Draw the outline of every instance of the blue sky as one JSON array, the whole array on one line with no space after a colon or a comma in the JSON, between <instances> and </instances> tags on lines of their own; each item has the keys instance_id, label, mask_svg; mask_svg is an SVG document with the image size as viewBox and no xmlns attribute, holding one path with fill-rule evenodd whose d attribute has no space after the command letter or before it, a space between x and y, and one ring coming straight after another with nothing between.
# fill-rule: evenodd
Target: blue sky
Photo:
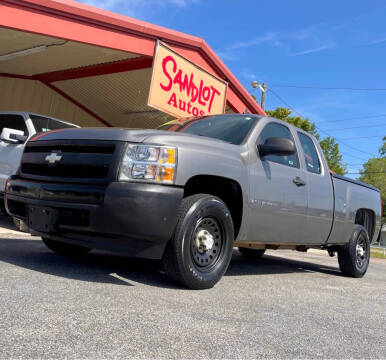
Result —
<instances>
[{"instance_id":1,"label":"blue sky","mask_svg":"<svg viewBox=\"0 0 386 360\"><path fill-rule=\"evenodd\" d=\"M386 91L337 90L282 87L277 85L308 86L338 88L364 88L369 89L386 88L386 1L326 0L322 1L298 0L257 1L203 0L83 0L82 2L200 37L204 38L247 89L254 93L250 86L252 80L263 82L301 114L316 123L322 137L330 134L339 140L340 148L350 173L358 172L362 163L372 156L377 154L386 133ZM268 91L266 109L285 105Z\"/></svg>"}]
</instances>

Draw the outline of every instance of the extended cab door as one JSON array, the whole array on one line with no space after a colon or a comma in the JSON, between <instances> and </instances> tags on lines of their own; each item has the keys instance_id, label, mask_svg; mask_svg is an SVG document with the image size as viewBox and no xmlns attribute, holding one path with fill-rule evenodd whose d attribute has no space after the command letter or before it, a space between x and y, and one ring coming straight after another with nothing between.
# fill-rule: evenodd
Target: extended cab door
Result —
<instances>
[{"instance_id":1,"label":"extended cab door","mask_svg":"<svg viewBox=\"0 0 386 360\"><path fill-rule=\"evenodd\" d=\"M0 193L4 192L5 188L5 183L9 176L15 174L20 164L21 159L24 147L24 144L18 144L8 143L0 140ZM29 136L29 132L27 128L26 119L20 114L16 114L12 113L8 114L4 113L0 113L0 135L4 127L7 128L23 131L25 136Z\"/></svg>"},{"instance_id":2,"label":"extended cab door","mask_svg":"<svg viewBox=\"0 0 386 360\"><path fill-rule=\"evenodd\" d=\"M305 242L305 234L307 215L307 187L305 170L301 168L298 152L289 156L268 155L263 157L259 156L251 165L251 190L250 211L248 240L257 242L270 243L278 243L301 244ZM257 151L256 145L264 144L265 140L272 137L283 137L291 140L296 143L289 127L279 122L270 121L263 128L258 136L254 150Z\"/></svg>"},{"instance_id":3,"label":"extended cab door","mask_svg":"<svg viewBox=\"0 0 386 360\"><path fill-rule=\"evenodd\" d=\"M327 240L332 226L334 202L333 197L334 197L331 177L326 163L321 150L319 146L312 137L302 131L298 131L298 138L301 146L302 158L301 159L306 170L307 190L308 201L307 224L305 231L305 237L307 243L319 245L324 244Z\"/></svg>"}]
</instances>

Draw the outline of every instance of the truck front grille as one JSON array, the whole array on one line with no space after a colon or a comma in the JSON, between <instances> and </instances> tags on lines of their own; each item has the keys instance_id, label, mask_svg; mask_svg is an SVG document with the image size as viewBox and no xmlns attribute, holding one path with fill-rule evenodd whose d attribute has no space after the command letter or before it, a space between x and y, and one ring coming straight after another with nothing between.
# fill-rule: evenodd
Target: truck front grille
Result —
<instances>
[{"instance_id":1,"label":"truck front grille","mask_svg":"<svg viewBox=\"0 0 386 360\"><path fill-rule=\"evenodd\" d=\"M52 166L44 164L37 164L25 163L21 165L21 170L23 174L35 175L49 177L77 178L89 178L102 179L107 177L109 169L110 168L106 165L97 166L93 165L70 165Z\"/></svg>"},{"instance_id":2,"label":"truck front grille","mask_svg":"<svg viewBox=\"0 0 386 360\"><path fill-rule=\"evenodd\" d=\"M32 145L34 146L29 145L25 148L25 152L28 153L45 152L56 151L72 153L87 153L113 154L115 149L115 144L97 144L99 145L91 144L73 144L59 143L39 146L41 145Z\"/></svg>"},{"instance_id":3,"label":"truck front grille","mask_svg":"<svg viewBox=\"0 0 386 360\"><path fill-rule=\"evenodd\" d=\"M37 141L27 143L22 159L19 173L22 178L45 181L90 183L108 183L116 179L119 164L124 145L122 142L80 140L56 140L52 141ZM58 157L53 161L48 161L50 156Z\"/></svg>"}]
</instances>

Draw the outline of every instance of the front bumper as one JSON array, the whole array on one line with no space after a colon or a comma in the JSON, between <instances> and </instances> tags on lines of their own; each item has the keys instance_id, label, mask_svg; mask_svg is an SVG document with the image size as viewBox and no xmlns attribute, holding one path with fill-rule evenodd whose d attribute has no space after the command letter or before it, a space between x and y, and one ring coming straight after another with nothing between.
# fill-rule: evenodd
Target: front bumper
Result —
<instances>
[{"instance_id":1,"label":"front bumper","mask_svg":"<svg viewBox=\"0 0 386 360\"><path fill-rule=\"evenodd\" d=\"M179 187L153 184L114 182L107 186L81 185L28 181L15 177L8 183L6 198L7 211L13 216L25 221L32 230L41 236L51 239L92 248L104 249L124 253L128 255L149 258L161 258L167 243L171 238L177 222L177 214L183 195L183 188ZM30 214L34 209L51 209L55 216L50 216L49 222L43 232L41 224L37 225Z\"/></svg>"}]
</instances>

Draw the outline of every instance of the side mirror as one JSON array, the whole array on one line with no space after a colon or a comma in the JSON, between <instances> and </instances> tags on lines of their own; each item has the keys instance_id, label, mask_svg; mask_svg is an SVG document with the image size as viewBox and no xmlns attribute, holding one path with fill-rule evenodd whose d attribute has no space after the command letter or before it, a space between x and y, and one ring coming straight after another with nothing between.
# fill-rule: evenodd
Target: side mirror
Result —
<instances>
[{"instance_id":1,"label":"side mirror","mask_svg":"<svg viewBox=\"0 0 386 360\"><path fill-rule=\"evenodd\" d=\"M272 137L267 139L263 145L258 145L258 149L261 156L272 155L278 155L282 156L296 154L296 149L295 145L293 141L286 138L280 137Z\"/></svg>"},{"instance_id":2,"label":"side mirror","mask_svg":"<svg viewBox=\"0 0 386 360\"><path fill-rule=\"evenodd\" d=\"M0 136L0 140L10 143L16 144L23 143L27 140L28 137L24 135L24 132L19 130L7 128L3 128L3 129Z\"/></svg>"}]
</instances>

